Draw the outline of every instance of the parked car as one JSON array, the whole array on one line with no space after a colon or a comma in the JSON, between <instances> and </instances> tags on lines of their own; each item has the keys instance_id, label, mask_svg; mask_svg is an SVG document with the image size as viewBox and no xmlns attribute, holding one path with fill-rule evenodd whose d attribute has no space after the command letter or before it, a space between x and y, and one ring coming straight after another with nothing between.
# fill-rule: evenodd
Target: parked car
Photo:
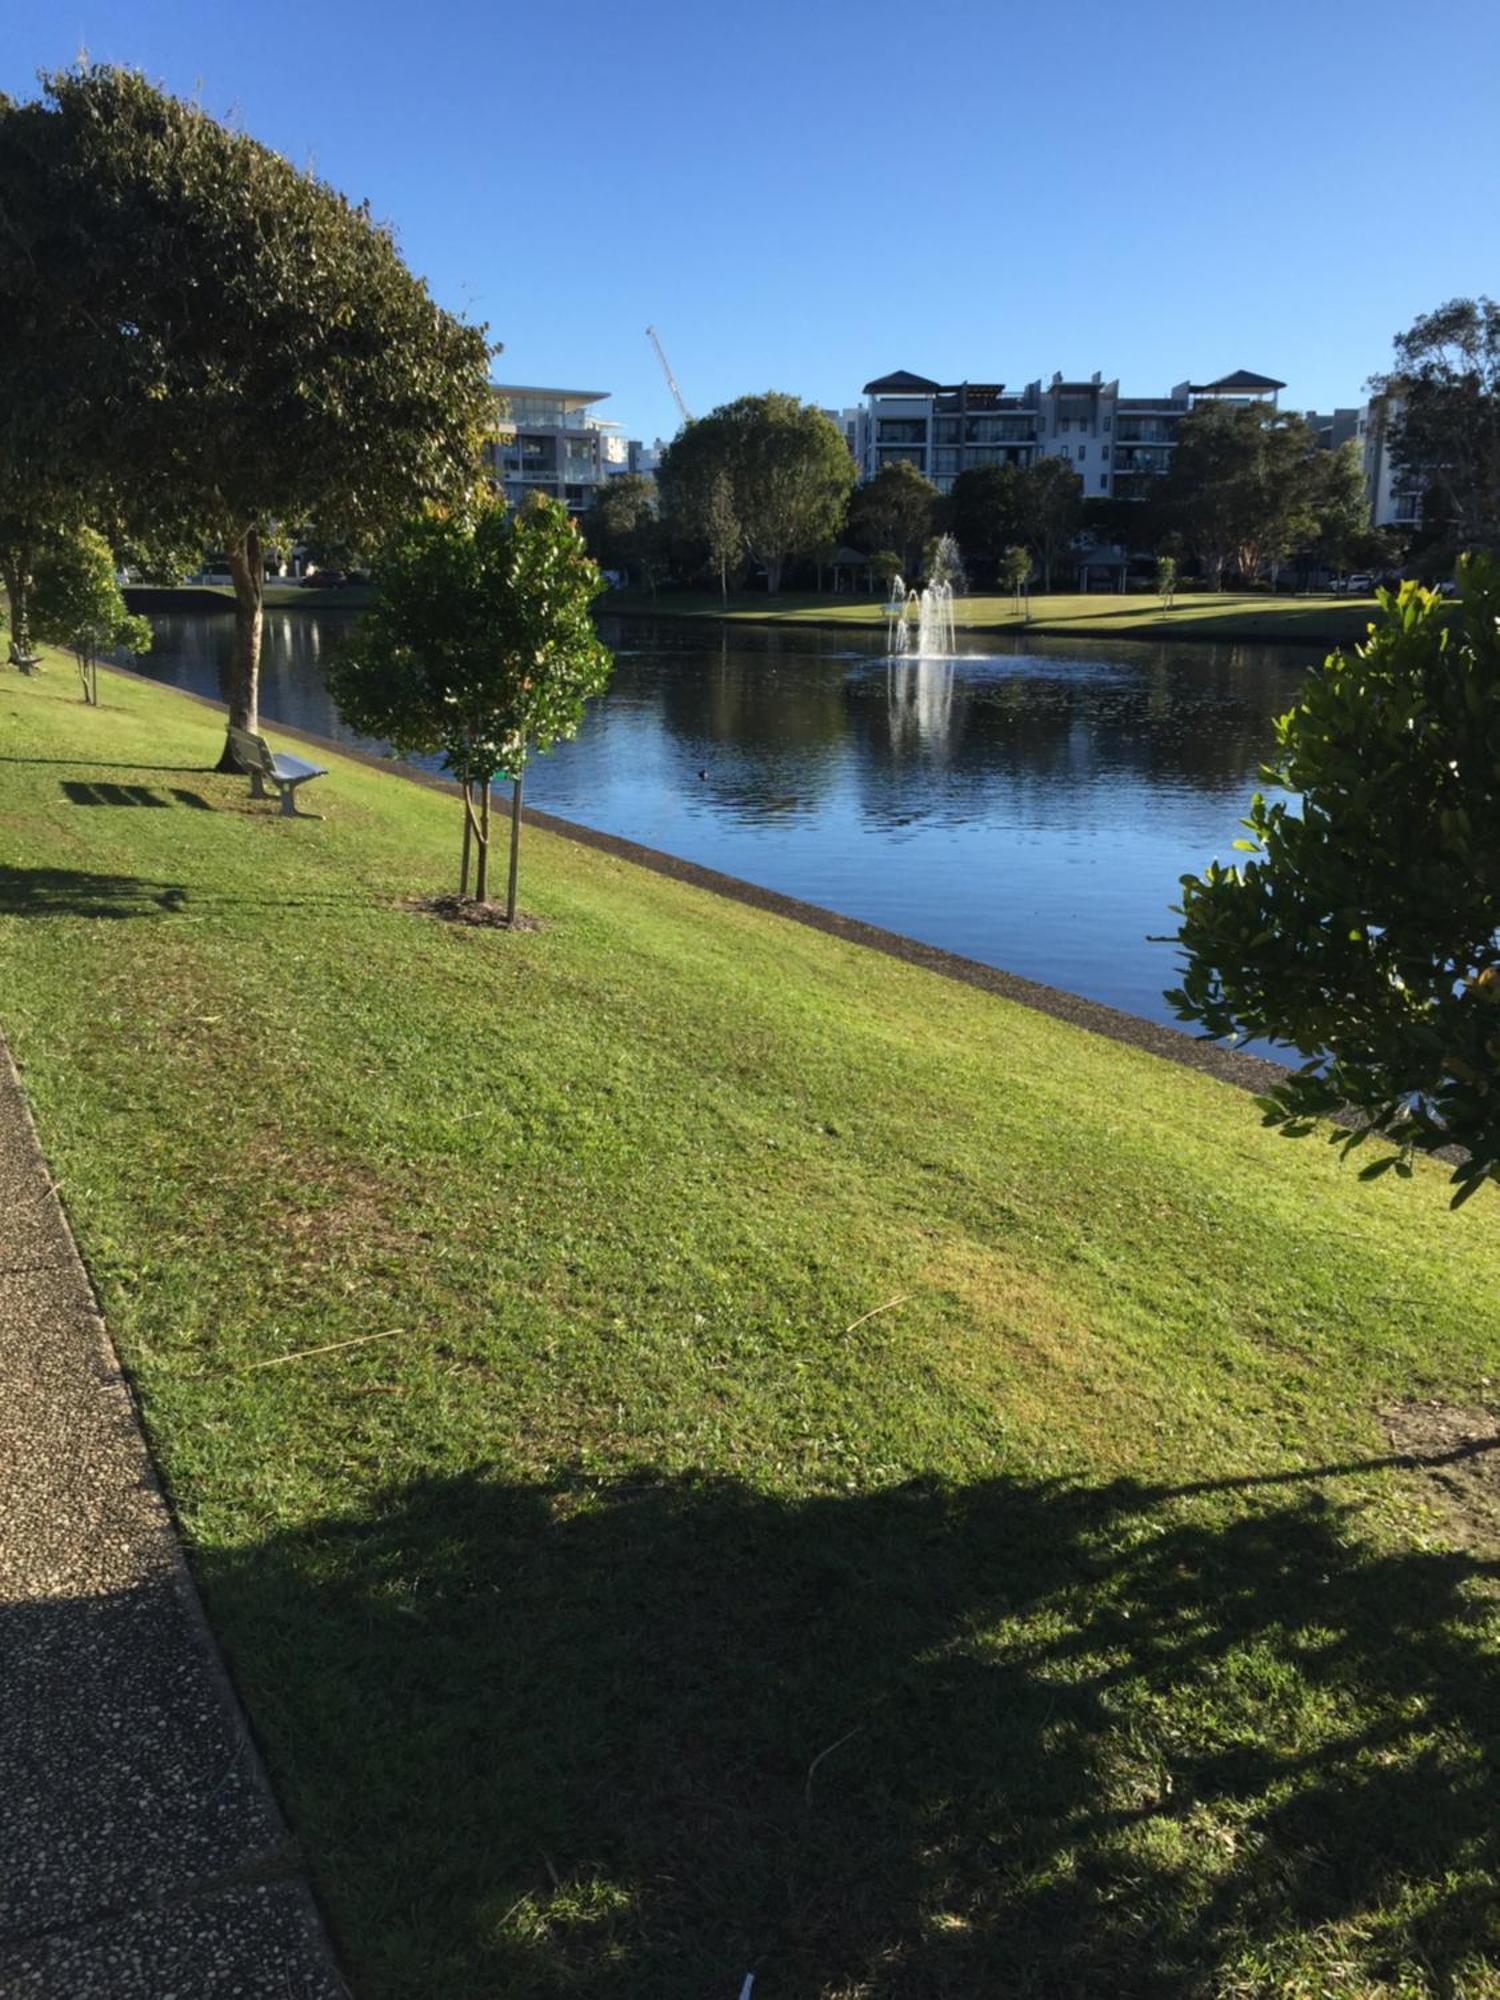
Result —
<instances>
[{"instance_id":1,"label":"parked car","mask_svg":"<svg viewBox=\"0 0 1500 2000\"><path fill-rule=\"evenodd\" d=\"M344 573L337 570L308 572L300 580L300 587L311 589L328 589L342 587L346 581Z\"/></svg>"},{"instance_id":2,"label":"parked car","mask_svg":"<svg viewBox=\"0 0 1500 2000\"><path fill-rule=\"evenodd\" d=\"M1346 578L1343 586L1346 593L1353 595L1372 595L1375 587L1374 577L1369 573L1360 572L1352 574Z\"/></svg>"}]
</instances>

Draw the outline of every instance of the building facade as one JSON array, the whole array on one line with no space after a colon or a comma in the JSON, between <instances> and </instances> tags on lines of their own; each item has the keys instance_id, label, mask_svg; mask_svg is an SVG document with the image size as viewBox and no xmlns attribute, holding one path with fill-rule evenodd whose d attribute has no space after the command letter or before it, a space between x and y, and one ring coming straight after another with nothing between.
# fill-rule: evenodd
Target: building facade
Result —
<instances>
[{"instance_id":1,"label":"building facade","mask_svg":"<svg viewBox=\"0 0 1500 2000\"><path fill-rule=\"evenodd\" d=\"M1184 382L1160 396L1122 397L1118 380L1107 381L1097 372L1086 380L1066 380L1060 373L1011 393L998 382L945 385L902 370L865 384L863 404L836 417L865 480L885 464L904 459L914 464L944 492L964 469L993 464L1028 466L1046 455L1066 459L1079 475L1085 496L1141 497L1169 470L1180 419L1200 401L1270 402L1274 407L1284 383L1243 369L1209 383Z\"/></svg>"},{"instance_id":2,"label":"building facade","mask_svg":"<svg viewBox=\"0 0 1500 2000\"><path fill-rule=\"evenodd\" d=\"M607 399L607 392L555 389L524 385L493 384L499 415L499 439L485 451L492 476L512 505L538 491L563 502L572 513L584 513L608 480L632 469L632 442L620 435L620 427L596 415L594 406Z\"/></svg>"},{"instance_id":3,"label":"building facade","mask_svg":"<svg viewBox=\"0 0 1500 2000\"><path fill-rule=\"evenodd\" d=\"M1412 480L1394 461L1390 447L1389 431L1392 420L1400 413L1400 398L1378 396L1357 413L1356 433L1360 442L1367 487L1371 498L1373 525L1411 530L1420 524L1422 512L1422 490L1420 482Z\"/></svg>"}]
</instances>

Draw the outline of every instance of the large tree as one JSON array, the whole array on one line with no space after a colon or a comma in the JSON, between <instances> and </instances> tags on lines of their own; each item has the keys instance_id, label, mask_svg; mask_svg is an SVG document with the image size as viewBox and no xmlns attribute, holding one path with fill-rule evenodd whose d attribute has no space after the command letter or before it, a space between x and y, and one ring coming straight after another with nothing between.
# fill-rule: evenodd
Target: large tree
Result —
<instances>
[{"instance_id":1,"label":"large tree","mask_svg":"<svg viewBox=\"0 0 1500 2000\"><path fill-rule=\"evenodd\" d=\"M955 536L971 569L981 567L997 575L1007 551L1017 544L1025 532L1020 487L1023 474L1015 465L983 465L964 469L954 480L943 510L947 528Z\"/></svg>"},{"instance_id":2,"label":"large tree","mask_svg":"<svg viewBox=\"0 0 1500 2000\"><path fill-rule=\"evenodd\" d=\"M1454 299L1419 319L1395 340L1396 360L1391 372L1372 381L1395 462L1424 494L1424 510L1449 522L1460 547L1500 547L1500 304L1482 295L1479 299Z\"/></svg>"},{"instance_id":3,"label":"large tree","mask_svg":"<svg viewBox=\"0 0 1500 2000\"><path fill-rule=\"evenodd\" d=\"M400 754L438 754L462 785L465 818L460 893L467 893L470 846L477 842L475 900L487 901L491 791L496 775L507 775L514 784L507 917L514 922L522 788L528 757L576 733L586 700L606 685L614 660L595 632L589 607L604 585L601 574L562 504L537 494L512 513L498 500L483 505L474 517L429 514L409 521L390 539L376 567L376 602L330 666L329 685L342 715L354 728L388 740Z\"/></svg>"},{"instance_id":4,"label":"large tree","mask_svg":"<svg viewBox=\"0 0 1500 2000\"><path fill-rule=\"evenodd\" d=\"M1054 565L1061 559L1080 527L1082 507L1082 482L1076 470L1063 457L1042 456L1023 472L1017 489L1022 537L1032 548L1041 564L1044 590L1052 590Z\"/></svg>"},{"instance_id":5,"label":"large tree","mask_svg":"<svg viewBox=\"0 0 1500 2000\"><path fill-rule=\"evenodd\" d=\"M1304 418L1263 403L1207 401L1190 411L1180 423L1172 466L1163 483L1160 497L1163 516L1183 537L1218 589L1227 566L1232 564L1245 582L1253 582L1264 564L1273 569L1317 527L1314 502L1317 480L1313 436Z\"/></svg>"},{"instance_id":6,"label":"large tree","mask_svg":"<svg viewBox=\"0 0 1500 2000\"><path fill-rule=\"evenodd\" d=\"M89 388L98 451L140 530L194 536L227 552L236 595L236 642L225 685L232 726L256 729L265 540L278 523L315 522L321 532L362 548L423 499L464 494L478 478L480 436L492 417L485 335L441 310L403 263L390 231L325 183L128 70L91 65L46 78L49 227L24 249L33 277L66 322L90 328Z\"/></svg>"},{"instance_id":7,"label":"large tree","mask_svg":"<svg viewBox=\"0 0 1500 2000\"><path fill-rule=\"evenodd\" d=\"M93 331L85 306L67 300L49 279L50 268L66 251L66 220L55 199L57 122L38 103L19 104L0 96L0 414L0 580L5 586L10 616L9 653L13 663L31 654L30 604L34 570L45 548L74 534L89 516L107 506L92 367Z\"/></svg>"},{"instance_id":8,"label":"large tree","mask_svg":"<svg viewBox=\"0 0 1500 2000\"><path fill-rule=\"evenodd\" d=\"M785 563L792 557L811 554L837 537L856 469L840 431L819 409L778 391L740 398L686 424L664 453L657 474L664 508L678 525L705 542L715 478L726 476L747 552L766 569L768 593L779 593Z\"/></svg>"},{"instance_id":9,"label":"large tree","mask_svg":"<svg viewBox=\"0 0 1500 2000\"><path fill-rule=\"evenodd\" d=\"M1413 582L1381 597L1382 616L1370 639L1351 653L1335 652L1308 680L1295 708L1279 722L1278 796L1251 803L1247 862L1183 878L1184 982L1170 997L1180 1015L1216 1037L1266 1038L1300 1051L1304 1064L1263 1101L1267 1123L1304 1137L1320 1115L1353 1110L1353 1129L1331 1135L1349 1146L1376 1132L1397 1144L1364 1171L1406 1170L1411 1150L1466 1149L1454 1175L1457 1202L1500 1173L1500 566L1485 557L1462 569L1458 612Z\"/></svg>"},{"instance_id":10,"label":"large tree","mask_svg":"<svg viewBox=\"0 0 1500 2000\"><path fill-rule=\"evenodd\" d=\"M921 553L933 535L940 496L936 487L910 461L900 460L883 465L870 481L855 489L848 502L846 533L851 546L869 555L891 549L899 555L904 574L914 575Z\"/></svg>"}]
</instances>

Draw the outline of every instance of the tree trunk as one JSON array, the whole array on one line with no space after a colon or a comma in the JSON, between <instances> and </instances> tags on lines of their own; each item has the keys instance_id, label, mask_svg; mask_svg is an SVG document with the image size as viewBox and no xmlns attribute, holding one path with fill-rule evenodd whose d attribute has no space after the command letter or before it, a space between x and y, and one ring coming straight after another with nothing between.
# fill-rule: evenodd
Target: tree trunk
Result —
<instances>
[{"instance_id":1,"label":"tree trunk","mask_svg":"<svg viewBox=\"0 0 1500 2000\"><path fill-rule=\"evenodd\" d=\"M513 926L516 920L519 847L522 818L522 800L524 780L524 763L514 781L511 814L511 832L507 902L507 923Z\"/></svg>"},{"instance_id":2,"label":"tree trunk","mask_svg":"<svg viewBox=\"0 0 1500 2000\"><path fill-rule=\"evenodd\" d=\"M10 612L9 660L12 665L31 658L29 615L29 550L18 548L8 552L3 565L3 576Z\"/></svg>"},{"instance_id":3,"label":"tree trunk","mask_svg":"<svg viewBox=\"0 0 1500 2000\"><path fill-rule=\"evenodd\" d=\"M767 595L772 596L780 594L784 557L780 555L766 558L767 586Z\"/></svg>"},{"instance_id":4,"label":"tree trunk","mask_svg":"<svg viewBox=\"0 0 1500 2000\"><path fill-rule=\"evenodd\" d=\"M727 608L727 561L721 559L720 566L721 590L721 601Z\"/></svg>"},{"instance_id":5,"label":"tree trunk","mask_svg":"<svg viewBox=\"0 0 1500 2000\"><path fill-rule=\"evenodd\" d=\"M483 782L481 797L479 823L477 831L477 850L475 880L475 900L481 904L486 903L488 896L488 874L492 778L487 775Z\"/></svg>"},{"instance_id":6,"label":"tree trunk","mask_svg":"<svg viewBox=\"0 0 1500 2000\"><path fill-rule=\"evenodd\" d=\"M466 897L468 892L471 856L472 830L472 785L466 778L463 785L464 825L459 896Z\"/></svg>"},{"instance_id":7,"label":"tree trunk","mask_svg":"<svg viewBox=\"0 0 1500 2000\"><path fill-rule=\"evenodd\" d=\"M233 646L221 678L221 690L228 706L228 726L258 734L258 681L263 623L263 564L259 531L249 527L229 552L229 565L235 591L235 629ZM241 768L227 741L216 770L236 773ZM258 772L252 774L252 796L266 796Z\"/></svg>"}]
</instances>

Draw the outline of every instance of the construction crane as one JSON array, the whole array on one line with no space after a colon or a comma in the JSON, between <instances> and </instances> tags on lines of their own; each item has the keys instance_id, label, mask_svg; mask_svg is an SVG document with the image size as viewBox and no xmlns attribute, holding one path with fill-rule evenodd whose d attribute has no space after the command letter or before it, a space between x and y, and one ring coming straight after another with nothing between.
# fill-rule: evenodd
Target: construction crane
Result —
<instances>
[{"instance_id":1,"label":"construction crane","mask_svg":"<svg viewBox=\"0 0 1500 2000\"><path fill-rule=\"evenodd\" d=\"M691 417L671 368L655 327L649 325L645 331L653 346L668 387L675 401L684 422L692 422Z\"/></svg>"}]
</instances>

